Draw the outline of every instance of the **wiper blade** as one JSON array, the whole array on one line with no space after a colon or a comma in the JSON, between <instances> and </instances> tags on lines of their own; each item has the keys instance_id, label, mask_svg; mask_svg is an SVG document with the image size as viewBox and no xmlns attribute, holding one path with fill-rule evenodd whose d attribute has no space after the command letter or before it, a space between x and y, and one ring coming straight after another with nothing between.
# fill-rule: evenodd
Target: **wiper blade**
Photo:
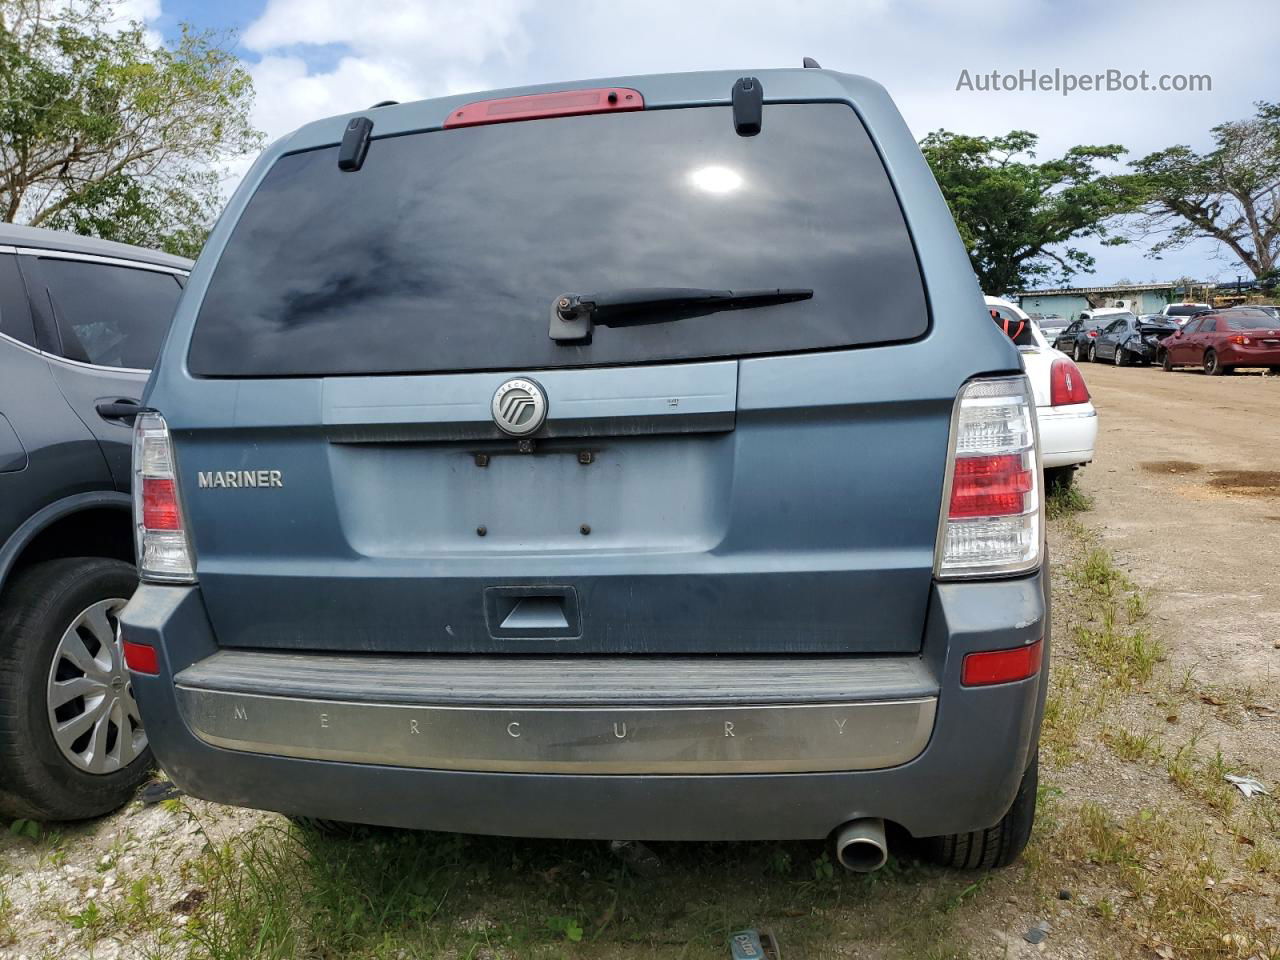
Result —
<instances>
[{"instance_id":1,"label":"wiper blade","mask_svg":"<svg viewBox=\"0 0 1280 960\"><path fill-rule=\"evenodd\" d=\"M712 311L738 309L810 299L814 290L806 288L783 288L734 290L666 287L619 288L590 294L564 294L552 303L549 333L552 340L563 343L588 342L594 325L616 326L631 323L668 322ZM654 315L658 311L672 311L666 315Z\"/></svg>"}]
</instances>

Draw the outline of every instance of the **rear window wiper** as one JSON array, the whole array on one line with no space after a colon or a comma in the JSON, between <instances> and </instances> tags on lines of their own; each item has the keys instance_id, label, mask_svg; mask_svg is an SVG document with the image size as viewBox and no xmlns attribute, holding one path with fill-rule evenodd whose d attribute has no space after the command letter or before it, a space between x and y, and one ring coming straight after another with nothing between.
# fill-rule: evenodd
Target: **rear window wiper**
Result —
<instances>
[{"instance_id":1,"label":"rear window wiper","mask_svg":"<svg viewBox=\"0 0 1280 960\"><path fill-rule=\"evenodd\" d=\"M787 288L735 290L667 287L618 288L591 294L563 294L552 303L549 334L552 340L563 343L590 341L593 325L609 326L642 323L668 322L713 311L738 309L810 299L814 290L806 288Z\"/></svg>"}]
</instances>

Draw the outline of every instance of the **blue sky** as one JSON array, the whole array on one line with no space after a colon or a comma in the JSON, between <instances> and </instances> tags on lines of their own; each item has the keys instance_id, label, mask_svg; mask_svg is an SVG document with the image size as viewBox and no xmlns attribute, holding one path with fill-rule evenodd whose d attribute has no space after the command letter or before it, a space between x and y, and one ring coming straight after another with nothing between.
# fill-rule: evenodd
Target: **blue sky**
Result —
<instances>
[{"instance_id":1,"label":"blue sky","mask_svg":"<svg viewBox=\"0 0 1280 960\"><path fill-rule=\"evenodd\" d=\"M559 0L120 0L120 11L171 37L180 22L238 32L238 51L254 76L257 93L254 121L273 138L313 118L362 108L381 99L401 100L561 79L664 71L799 65L801 56L814 56L826 67L869 75L888 87L917 137L937 128L991 135L1022 127L1040 135L1042 158L1081 143L1121 143L1135 156L1177 142L1203 148L1214 123L1249 116L1256 99L1280 97L1280 18L1270 0L1135 0L1131 2L1043 0L788 0L647 0L645 4ZM1127 73L1195 72L1212 76L1211 92L983 93L956 89L961 72L1031 70L1088 73L1114 69ZM1077 283L1160 280L1184 275L1233 280L1240 267L1204 242L1156 261L1143 256L1143 247L1091 248L1098 258L1097 271Z\"/></svg>"}]
</instances>

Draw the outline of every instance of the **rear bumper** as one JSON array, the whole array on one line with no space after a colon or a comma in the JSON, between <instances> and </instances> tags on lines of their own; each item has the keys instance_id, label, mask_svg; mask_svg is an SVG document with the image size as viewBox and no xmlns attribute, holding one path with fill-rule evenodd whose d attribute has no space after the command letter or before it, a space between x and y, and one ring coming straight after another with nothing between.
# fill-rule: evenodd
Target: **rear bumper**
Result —
<instances>
[{"instance_id":1,"label":"rear bumper","mask_svg":"<svg viewBox=\"0 0 1280 960\"><path fill-rule=\"evenodd\" d=\"M1037 407L1043 466L1051 468L1084 464L1093 461L1098 428L1096 411L1091 402L1058 407Z\"/></svg>"},{"instance_id":2,"label":"rear bumper","mask_svg":"<svg viewBox=\"0 0 1280 960\"><path fill-rule=\"evenodd\" d=\"M198 587L143 585L125 612L122 625L129 640L157 646L162 675L133 677L154 753L172 780L195 797L292 814L402 827L503 835L690 840L822 837L848 819L883 816L921 837L991 826L1007 811L1037 741L1047 671L1026 681L975 689L960 687L959 674L964 653L1049 640L1046 578L1039 574L1010 582L939 584L933 589L923 654L905 658L777 658L773 672L762 658L672 661L619 660L619 664L653 663L660 667L647 682L603 677L564 684L545 660L528 660L527 684L485 697L479 687L445 677L425 686L413 680L414 658L398 660L404 669L379 676L373 660L292 655L218 651ZM440 662L420 676L448 673Z\"/></svg>"},{"instance_id":3,"label":"rear bumper","mask_svg":"<svg viewBox=\"0 0 1280 960\"><path fill-rule=\"evenodd\" d=\"M1265 367L1280 366L1280 347L1252 346L1247 347L1228 344L1224 344L1220 350L1220 358L1223 364L1232 366L1249 367Z\"/></svg>"}]
</instances>

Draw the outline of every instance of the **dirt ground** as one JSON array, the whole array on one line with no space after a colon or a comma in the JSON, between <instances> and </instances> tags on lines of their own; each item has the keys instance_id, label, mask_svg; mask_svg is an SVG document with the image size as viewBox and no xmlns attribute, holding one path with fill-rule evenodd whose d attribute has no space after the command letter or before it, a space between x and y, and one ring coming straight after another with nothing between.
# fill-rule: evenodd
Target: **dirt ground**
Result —
<instances>
[{"instance_id":1,"label":"dirt ground","mask_svg":"<svg viewBox=\"0 0 1280 960\"><path fill-rule=\"evenodd\" d=\"M685 845L704 850L669 851L664 875L653 881L618 879L594 845L375 839L302 852L272 840L284 821L275 816L199 803L144 808L136 804L93 825L40 828L38 839L0 831L0 958L362 957L725 957L724 933L755 921L780 933L786 956L874 960L984 958L1277 960L1280 956L1280 852L1275 798L1244 799L1222 776L1240 772L1280 787L1280 379L1085 365L1084 372L1101 416L1097 460L1076 479L1092 508L1050 523L1054 576L1054 661L1042 756L1041 806L1036 836L1022 865L990 875L955 874L899 863L868 880L842 876L807 846ZM431 871L448 881L453 907L432 907L437 947L405 948L410 921L352 919L343 899L405 861L391 856L400 844L416 858L446 856ZM307 868L324 856L374 864L359 882ZM302 876L311 901L273 900L274 879ZM269 924L290 911L314 914L298 943ZM581 917L587 937L572 944L549 930L549 920ZM237 940L227 917L240 912L249 940ZM1148 635L1160 662L1143 670ZM1093 563L1100 544L1117 571ZM1038 926L1048 933L1039 944L1026 939Z\"/></svg>"},{"instance_id":2,"label":"dirt ground","mask_svg":"<svg viewBox=\"0 0 1280 960\"><path fill-rule=\"evenodd\" d=\"M1088 524L1099 532L1133 579L1151 592L1175 670L1192 669L1200 681L1241 683L1274 693L1280 674L1280 503L1280 377L1249 375L1210 378L1197 371L1164 372L1156 368L1122 368L1085 364L1082 369L1101 416L1096 462L1079 474L1081 489L1095 498Z\"/></svg>"}]
</instances>

